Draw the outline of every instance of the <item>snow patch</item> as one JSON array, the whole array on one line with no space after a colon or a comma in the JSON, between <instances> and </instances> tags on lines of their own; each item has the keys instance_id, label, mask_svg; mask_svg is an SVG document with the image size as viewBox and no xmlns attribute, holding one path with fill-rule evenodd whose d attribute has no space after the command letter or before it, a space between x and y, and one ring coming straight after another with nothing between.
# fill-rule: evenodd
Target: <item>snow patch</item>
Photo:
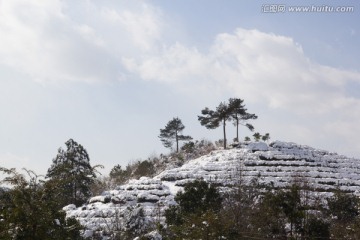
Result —
<instances>
[{"instance_id":1,"label":"snow patch","mask_svg":"<svg viewBox=\"0 0 360 240\"><path fill-rule=\"evenodd\" d=\"M254 151L252 152L259 151L268 151L268 145L264 142L252 142L250 143L245 147L249 150Z\"/></svg>"}]
</instances>

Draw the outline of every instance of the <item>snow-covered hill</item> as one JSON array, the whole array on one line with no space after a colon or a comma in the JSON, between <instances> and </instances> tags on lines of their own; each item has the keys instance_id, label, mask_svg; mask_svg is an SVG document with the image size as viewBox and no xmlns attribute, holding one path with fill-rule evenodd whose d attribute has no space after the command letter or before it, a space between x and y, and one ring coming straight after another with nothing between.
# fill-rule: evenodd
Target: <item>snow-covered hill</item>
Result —
<instances>
[{"instance_id":1,"label":"snow-covered hill","mask_svg":"<svg viewBox=\"0 0 360 240\"><path fill-rule=\"evenodd\" d=\"M64 208L68 217L76 217L86 228L85 235L89 236L98 230L105 234L123 228L127 229L137 226L145 227L157 222L164 222L163 212L170 204L175 204L174 197L185 183L201 178L210 182L216 182L223 186L230 186L241 178L245 183L258 176L260 182L281 188L297 179L307 183L315 195L330 195L330 191L338 187L344 190L360 195L360 165L359 159L349 158L326 151L292 143L275 141L268 145L264 143L243 143L234 149L213 151L209 154L190 161L178 168L166 170L153 178L142 177L138 180L131 180L127 184L119 186L113 190L104 192L101 196L97 196L90 199L87 205L77 208L73 204Z\"/></svg>"}]
</instances>

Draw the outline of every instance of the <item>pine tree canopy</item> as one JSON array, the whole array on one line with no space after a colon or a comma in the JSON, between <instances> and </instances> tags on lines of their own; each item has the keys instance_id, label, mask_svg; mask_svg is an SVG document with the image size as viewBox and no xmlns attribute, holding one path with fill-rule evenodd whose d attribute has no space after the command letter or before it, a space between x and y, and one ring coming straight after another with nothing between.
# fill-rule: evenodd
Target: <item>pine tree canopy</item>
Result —
<instances>
[{"instance_id":1,"label":"pine tree canopy","mask_svg":"<svg viewBox=\"0 0 360 240\"><path fill-rule=\"evenodd\" d=\"M91 194L90 187L96 177L95 168L90 165L90 158L85 148L72 139L70 139L65 144L67 148L66 151L60 148L57 155L53 160L53 162L47 173L46 177L58 182L58 188L59 194L64 205L70 204L72 203L78 205L86 201Z\"/></svg>"},{"instance_id":2,"label":"pine tree canopy","mask_svg":"<svg viewBox=\"0 0 360 240\"><path fill-rule=\"evenodd\" d=\"M174 142L176 143L176 150L178 153L179 148L178 143L180 141L185 141L192 140L192 136L181 135L182 131L185 129L185 126L183 125L181 120L177 117L175 118L174 118L168 122L164 129L160 129L160 133L159 137L166 148L170 148L172 147Z\"/></svg>"},{"instance_id":3,"label":"pine tree canopy","mask_svg":"<svg viewBox=\"0 0 360 240\"><path fill-rule=\"evenodd\" d=\"M247 110L243 104L244 100L237 98L230 98L228 103L222 101L218 106L215 111L208 108L207 107L201 111L202 116L198 116L198 121L199 119L201 125L209 129L214 129L220 126L221 122L223 126L224 142L224 148L226 148L226 134L225 130L226 122L232 120L234 121L234 124L237 128L237 140L238 138L238 125L240 124L246 126L249 130L253 131L254 127L250 124L245 122L249 120L257 119L257 116L254 114L247 113Z\"/></svg>"}]
</instances>

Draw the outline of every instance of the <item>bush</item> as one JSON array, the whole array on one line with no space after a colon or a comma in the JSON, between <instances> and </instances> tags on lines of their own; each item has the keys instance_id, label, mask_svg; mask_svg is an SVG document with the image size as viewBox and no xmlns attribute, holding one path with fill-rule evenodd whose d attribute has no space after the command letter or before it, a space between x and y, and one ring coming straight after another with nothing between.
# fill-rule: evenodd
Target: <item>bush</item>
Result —
<instances>
[{"instance_id":1,"label":"bush","mask_svg":"<svg viewBox=\"0 0 360 240\"><path fill-rule=\"evenodd\" d=\"M56 240L69 239L82 239L80 233L81 227L77 220L72 218L66 219L64 210L63 212L59 205L57 195L53 195L52 185L38 180L38 176L33 171L26 171L28 175L27 178L17 172L13 169L0 168L0 172L10 175L1 182L10 184L14 187L0 194L0 239L8 240L13 239L52 239Z\"/></svg>"}]
</instances>

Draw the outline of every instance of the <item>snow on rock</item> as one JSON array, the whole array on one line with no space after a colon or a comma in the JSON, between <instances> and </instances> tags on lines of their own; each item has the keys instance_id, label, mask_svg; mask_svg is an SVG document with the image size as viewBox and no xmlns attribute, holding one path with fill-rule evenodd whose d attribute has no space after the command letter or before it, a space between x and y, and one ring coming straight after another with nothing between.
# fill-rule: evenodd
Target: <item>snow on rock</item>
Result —
<instances>
[{"instance_id":1,"label":"snow on rock","mask_svg":"<svg viewBox=\"0 0 360 240\"><path fill-rule=\"evenodd\" d=\"M144 235L144 236L146 239L157 240L162 240L162 237L159 232L155 230L156 231L153 231ZM140 238L138 237L133 240L140 240Z\"/></svg>"},{"instance_id":2,"label":"snow on rock","mask_svg":"<svg viewBox=\"0 0 360 240\"><path fill-rule=\"evenodd\" d=\"M264 142L251 142L253 143L249 143L246 148L254 152L257 151L267 151L268 149L268 145Z\"/></svg>"},{"instance_id":3,"label":"snow on rock","mask_svg":"<svg viewBox=\"0 0 360 240\"><path fill-rule=\"evenodd\" d=\"M107 203L111 201L111 197L108 195L104 196L96 196L89 199L89 203L93 203L98 202Z\"/></svg>"},{"instance_id":4,"label":"snow on rock","mask_svg":"<svg viewBox=\"0 0 360 240\"><path fill-rule=\"evenodd\" d=\"M236 183L241 175L245 183L259 176L260 183L268 184L281 188L286 187L297 179L307 183L315 195L329 196L330 192L338 187L342 190L353 192L360 196L360 167L359 160L350 158L326 151L312 148L308 146L285 142L275 141L268 145L264 142L240 143L238 148L214 151L209 154L187 162L183 166L166 170L153 178L143 177L137 180L131 180L127 183L109 191L105 191L101 196L96 196L89 199L88 204L78 208L73 205L69 205L63 208L68 217L76 217L85 228L84 235L88 235L101 230L106 240L106 229L110 230L114 225L123 227L130 226L134 215L144 214L142 224L149 226L159 221L164 222L164 211L171 205L176 204L174 197L186 183L199 179L220 184L222 186ZM155 232L153 239L162 239Z\"/></svg>"}]
</instances>

